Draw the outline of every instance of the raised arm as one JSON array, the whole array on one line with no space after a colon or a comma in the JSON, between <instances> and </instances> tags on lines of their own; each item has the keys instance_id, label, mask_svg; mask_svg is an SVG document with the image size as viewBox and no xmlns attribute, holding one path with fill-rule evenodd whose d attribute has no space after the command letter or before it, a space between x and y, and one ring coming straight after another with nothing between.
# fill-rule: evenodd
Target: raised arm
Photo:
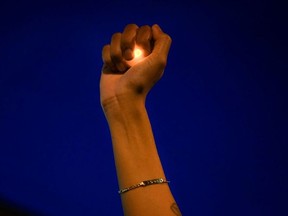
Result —
<instances>
[{"instance_id":1,"label":"raised arm","mask_svg":"<svg viewBox=\"0 0 288 216\"><path fill-rule=\"evenodd\" d=\"M153 215L170 216L181 215L167 183L165 183L166 178L159 157L155 143L150 123L145 106L145 102L147 94L152 87L161 77L164 71L171 42L171 38L167 34L163 33L158 25L137 27L139 26L132 24L126 26L123 33L115 33L112 37L110 45L104 46L102 54L104 63L100 83L101 104L110 128L111 135L119 185L120 189L125 189L138 184L143 181L163 178L163 183L159 180L148 186L142 187L137 186L136 188L120 194L121 196L124 213L127 216L148 216ZM134 58L133 51L136 45L145 53L143 58L139 57L131 61Z\"/></svg>"}]
</instances>

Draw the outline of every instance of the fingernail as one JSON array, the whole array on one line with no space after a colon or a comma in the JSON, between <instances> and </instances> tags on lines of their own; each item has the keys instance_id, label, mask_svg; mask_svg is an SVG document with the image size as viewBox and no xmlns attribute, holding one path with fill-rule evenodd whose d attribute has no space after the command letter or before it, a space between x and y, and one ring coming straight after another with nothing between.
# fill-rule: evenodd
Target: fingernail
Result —
<instances>
[{"instance_id":1,"label":"fingernail","mask_svg":"<svg viewBox=\"0 0 288 216\"><path fill-rule=\"evenodd\" d=\"M125 50L124 54L124 58L127 60L132 60L133 58L133 53L131 49L129 48Z\"/></svg>"}]
</instances>

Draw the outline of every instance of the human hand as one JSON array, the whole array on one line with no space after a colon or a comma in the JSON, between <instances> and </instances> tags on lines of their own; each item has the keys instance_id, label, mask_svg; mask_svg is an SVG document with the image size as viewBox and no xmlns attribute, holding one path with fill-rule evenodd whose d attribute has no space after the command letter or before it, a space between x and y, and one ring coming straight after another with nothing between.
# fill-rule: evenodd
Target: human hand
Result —
<instances>
[{"instance_id":1,"label":"human hand","mask_svg":"<svg viewBox=\"0 0 288 216\"><path fill-rule=\"evenodd\" d=\"M110 45L104 46L102 51L103 65L100 83L100 91L101 103L104 110L106 106L112 103L118 103L124 100L126 101L133 100L145 102L146 95L153 86L162 76L167 62L167 58L171 43L171 39L169 35L165 34L158 25L154 25L151 27L146 25L139 28L136 24L128 24L122 33L115 33L112 37ZM133 51L136 46L143 50L144 57L135 64L131 66L131 60L133 60Z\"/></svg>"}]
</instances>

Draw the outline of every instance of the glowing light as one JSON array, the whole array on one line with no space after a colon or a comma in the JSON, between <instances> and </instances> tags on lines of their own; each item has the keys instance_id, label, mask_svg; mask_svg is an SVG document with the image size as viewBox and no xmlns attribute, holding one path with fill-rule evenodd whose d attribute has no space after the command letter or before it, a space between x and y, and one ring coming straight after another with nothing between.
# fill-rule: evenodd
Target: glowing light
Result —
<instances>
[{"instance_id":1,"label":"glowing light","mask_svg":"<svg viewBox=\"0 0 288 216\"><path fill-rule=\"evenodd\" d=\"M134 58L132 60L128 61L127 60L127 64L131 67L140 62L144 59L144 54L143 49L139 48L141 47L135 46L134 51L133 49Z\"/></svg>"},{"instance_id":2,"label":"glowing light","mask_svg":"<svg viewBox=\"0 0 288 216\"><path fill-rule=\"evenodd\" d=\"M135 59L141 57L143 55L143 51L141 49L137 48L135 48L134 51L134 57Z\"/></svg>"}]
</instances>

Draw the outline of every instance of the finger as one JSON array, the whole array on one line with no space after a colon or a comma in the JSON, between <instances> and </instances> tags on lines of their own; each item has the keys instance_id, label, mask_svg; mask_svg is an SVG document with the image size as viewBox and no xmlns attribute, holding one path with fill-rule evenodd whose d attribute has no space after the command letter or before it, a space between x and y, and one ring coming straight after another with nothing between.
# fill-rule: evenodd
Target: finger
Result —
<instances>
[{"instance_id":1,"label":"finger","mask_svg":"<svg viewBox=\"0 0 288 216\"><path fill-rule=\"evenodd\" d=\"M121 41L121 46L124 58L127 60L131 60L133 57L133 51L135 43L136 34L137 32L138 26L134 24L130 24L126 26L122 34Z\"/></svg>"},{"instance_id":2,"label":"finger","mask_svg":"<svg viewBox=\"0 0 288 216\"><path fill-rule=\"evenodd\" d=\"M116 65L117 69L122 72L126 70L126 67L124 63L123 62L121 46L121 33L114 33L111 40L110 50L110 54L112 62Z\"/></svg>"},{"instance_id":3,"label":"finger","mask_svg":"<svg viewBox=\"0 0 288 216\"><path fill-rule=\"evenodd\" d=\"M105 45L102 50L102 59L104 64L110 65L112 62L111 63L110 50L110 45Z\"/></svg>"},{"instance_id":4,"label":"finger","mask_svg":"<svg viewBox=\"0 0 288 216\"><path fill-rule=\"evenodd\" d=\"M102 59L104 64L103 68L111 70L110 71L110 72L115 70L116 68L116 67L112 62L110 54L110 45L105 45L102 50ZM105 72L104 69L103 72Z\"/></svg>"},{"instance_id":5,"label":"finger","mask_svg":"<svg viewBox=\"0 0 288 216\"><path fill-rule=\"evenodd\" d=\"M167 59L172 40L170 36L163 32L160 27L156 24L152 26L152 35L155 42L154 41L154 46L152 54L156 57L161 58L164 62L162 63L166 63Z\"/></svg>"},{"instance_id":6,"label":"finger","mask_svg":"<svg viewBox=\"0 0 288 216\"><path fill-rule=\"evenodd\" d=\"M136 40L136 44L140 46L144 51L144 56L146 56L150 54L151 52L151 47L152 31L150 26L146 25L141 27L138 30Z\"/></svg>"}]
</instances>

